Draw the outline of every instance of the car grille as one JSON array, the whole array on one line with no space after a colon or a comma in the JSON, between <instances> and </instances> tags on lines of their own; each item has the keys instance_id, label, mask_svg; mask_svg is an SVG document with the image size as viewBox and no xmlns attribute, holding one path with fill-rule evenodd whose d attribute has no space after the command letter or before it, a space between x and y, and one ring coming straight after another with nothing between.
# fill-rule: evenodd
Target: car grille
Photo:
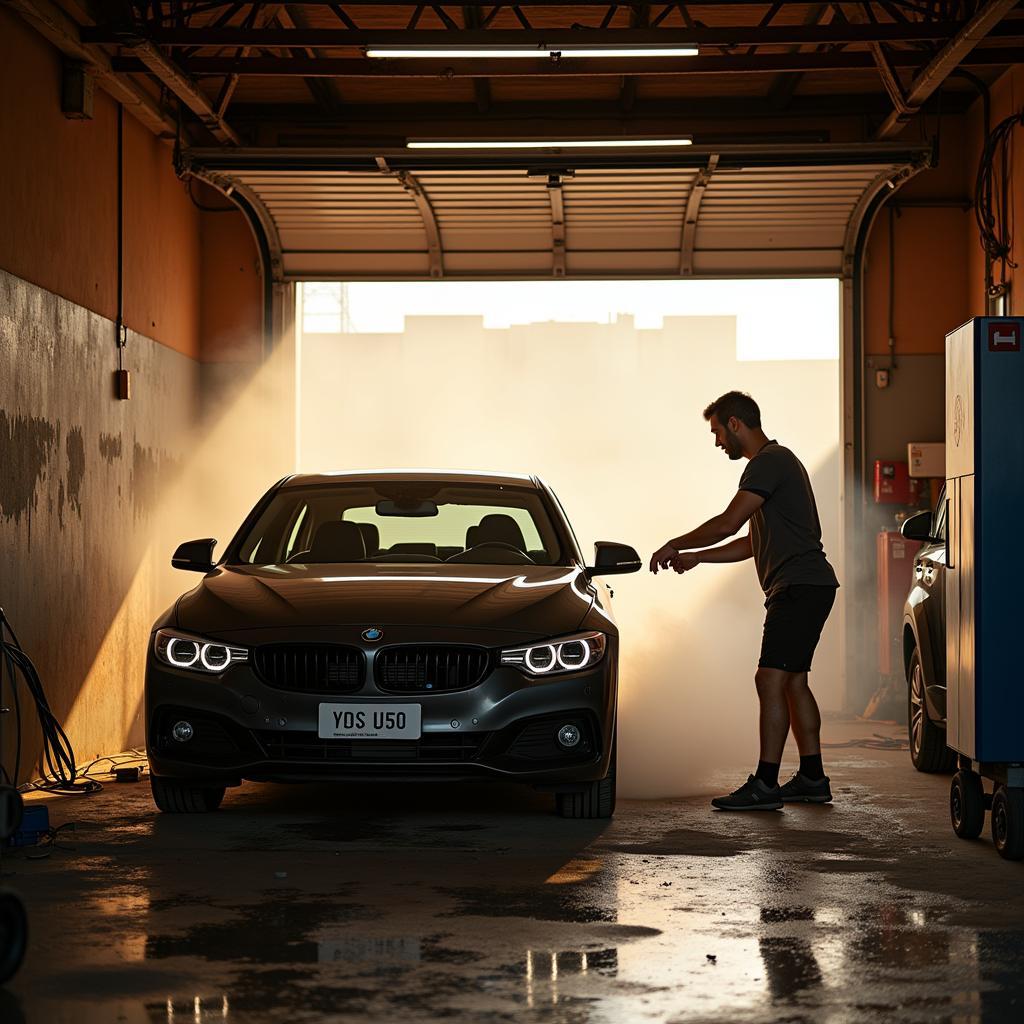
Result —
<instances>
[{"instance_id":1,"label":"car grille","mask_svg":"<svg viewBox=\"0 0 1024 1024\"><path fill-rule=\"evenodd\" d=\"M256 734L271 760L339 763L350 762L451 762L465 763L474 761L487 734L481 733L426 733L418 740L323 740L314 732L275 732L263 731Z\"/></svg>"},{"instance_id":2,"label":"car grille","mask_svg":"<svg viewBox=\"0 0 1024 1024\"><path fill-rule=\"evenodd\" d=\"M253 667L262 681L275 688L297 692L325 694L344 694L358 691L363 684L365 660L361 651L355 648L338 645L289 643L257 646L253 653Z\"/></svg>"},{"instance_id":3,"label":"car grille","mask_svg":"<svg viewBox=\"0 0 1024 1024\"><path fill-rule=\"evenodd\" d=\"M490 652L483 648L448 645L404 645L384 649L378 652L374 661L374 674L376 685L382 690L393 693L449 692L471 688L479 684L489 672L491 661Z\"/></svg>"}]
</instances>

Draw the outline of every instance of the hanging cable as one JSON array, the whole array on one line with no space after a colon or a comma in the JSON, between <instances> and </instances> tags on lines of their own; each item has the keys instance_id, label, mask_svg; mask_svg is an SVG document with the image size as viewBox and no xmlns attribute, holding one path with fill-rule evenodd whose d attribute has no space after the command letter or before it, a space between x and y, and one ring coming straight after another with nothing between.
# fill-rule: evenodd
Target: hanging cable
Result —
<instances>
[{"instance_id":1,"label":"hanging cable","mask_svg":"<svg viewBox=\"0 0 1024 1024\"><path fill-rule=\"evenodd\" d=\"M1024 123L1024 112L1019 112L1004 119L987 134L980 159L975 187L974 204L981 245L988 263L1000 265L999 281L992 281L987 299L998 298L1006 293L1008 270L1016 268L1018 264L1012 260L1012 216L1010 204L1012 166L1009 141L1014 128Z\"/></svg>"}]
</instances>

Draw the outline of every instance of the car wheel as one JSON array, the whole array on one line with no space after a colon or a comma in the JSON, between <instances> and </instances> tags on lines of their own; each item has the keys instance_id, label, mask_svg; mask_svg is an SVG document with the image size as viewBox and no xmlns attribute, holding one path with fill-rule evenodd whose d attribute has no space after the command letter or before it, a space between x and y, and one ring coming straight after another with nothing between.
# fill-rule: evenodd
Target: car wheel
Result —
<instances>
[{"instance_id":1,"label":"car wheel","mask_svg":"<svg viewBox=\"0 0 1024 1024\"><path fill-rule=\"evenodd\" d=\"M994 845L1001 856L1008 860L1019 860L1024 858L1024 789L999 785L993 797L991 816L991 826Z\"/></svg>"},{"instance_id":2,"label":"car wheel","mask_svg":"<svg viewBox=\"0 0 1024 1024\"><path fill-rule=\"evenodd\" d=\"M984 826L985 808L985 796L981 776L972 771L959 770L953 777L950 793L950 813L953 830L958 837L965 839L975 839L980 836Z\"/></svg>"},{"instance_id":3,"label":"car wheel","mask_svg":"<svg viewBox=\"0 0 1024 1024\"><path fill-rule=\"evenodd\" d=\"M27 916L21 900L11 892L0 892L0 985L4 984L17 972L26 952L28 928Z\"/></svg>"},{"instance_id":4,"label":"car wheel","mask_svg":"<svg viewBox=\"0 0 1024 1024\"><path fill-rule=\"evenodd\" d=\"M946 746L946 731L930 720L925 699L925 689L919 652L915 647L908 668L908 738L912 763L918 771L929 773L951 771L956 767L956 754Z\"/></svg>"},{"instance_id":5,"label":"car wheel","mask_svg":"<svg viewBox=\"0 0 1024 1024\"><path fill-rule=\"evenodd\" d=\"M613 746L608 772L602 780L587 784L586 788L579 792L556 794L556 811L561 818L585 819L607 819L613 816L616 804L616 784L617 742Z\"/></svg>"},{"instance_id":6,"label":"car wheel","mask_svg":"<svg viewBox=\"0 0 1024 1024\"><path fill-rule=\"evenodd\" d=\"M150 776L151 786L154 802L160 811L166 813L203 813L218 810L225 794L225 787L197 786L177 779L154 776Z\"/></svg>"}]
</instances>

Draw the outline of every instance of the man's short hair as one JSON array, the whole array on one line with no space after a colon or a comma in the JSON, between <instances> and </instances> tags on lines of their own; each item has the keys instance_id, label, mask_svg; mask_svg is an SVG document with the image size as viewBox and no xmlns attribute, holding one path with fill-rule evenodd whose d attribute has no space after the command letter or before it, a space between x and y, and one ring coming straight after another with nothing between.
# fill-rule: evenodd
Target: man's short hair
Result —
<instances>
[{"instance_id":1,"label":"man's short hair","mask_svg":"<svg viewBox=\"0 0 1024 1024\"><path fill-rule=\"evenodd\" d=\"M703 412L703 418L709 422L712 416L716 416L721 424L726 424L730 418L734 417L751 429L758 429L762 426L759 407L752 397L748 394L737 391L730 391L708 405Z\"/></svg>"}]
</instances>

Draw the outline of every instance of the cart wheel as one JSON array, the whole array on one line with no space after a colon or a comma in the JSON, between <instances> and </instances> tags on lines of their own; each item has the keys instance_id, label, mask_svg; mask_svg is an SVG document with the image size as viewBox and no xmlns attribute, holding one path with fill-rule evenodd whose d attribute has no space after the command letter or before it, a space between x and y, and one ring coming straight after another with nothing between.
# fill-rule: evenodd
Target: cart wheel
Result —
<instances>
[{"instance_id":1,"label":"cart wheel","mask_svg":"<svg viewBox=\"0 0 1024 1024\"><path fill-rule=\"evenodd\" d=\"M980 836L984 826L985 806L985 795L981 777L976 772L968 770L960 770L953 776L950 792L950 813L952 826L956 835L963 839L975 839Z\"/></svg>"},{"instance_id":2,"label":"cart wheel","mask_svg":"<svg viewBox=\"0 0 1024 1024\"><path fill-rule=\"evenodd\" d=\"M994 794L991 813L991 822L993 841L998 852L1005 860L1020 860L1024 855L1024 789L1017 787L1008 787L1000 785Z\"/></svg>"},{"instance_id":3,"label":"cart wheel","mask_svg":"<svg viewBox=\"0 0 1024 1024\"><path fill-rule=\"evenodd\" d=\"M25 910L19 898L11 892L0 892L0 985L4 984L17 972L26 952L28 925Z\"/></svg>"}]
</instances>

